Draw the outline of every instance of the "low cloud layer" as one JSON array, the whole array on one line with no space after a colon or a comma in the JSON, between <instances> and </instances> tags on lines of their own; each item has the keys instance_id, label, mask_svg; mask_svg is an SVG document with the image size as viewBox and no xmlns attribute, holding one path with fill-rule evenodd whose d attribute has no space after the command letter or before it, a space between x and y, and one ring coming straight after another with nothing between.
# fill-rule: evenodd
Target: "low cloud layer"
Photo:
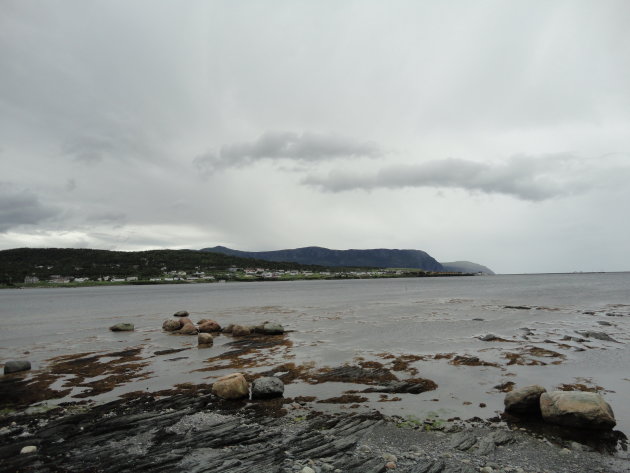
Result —
<instances>
[{"instance_id":1,"label":"low cloud layer","mask_svg":"<svg viewBox=\"0 0 630 473\"><path fill-rule=\"evenodd\" d=\"M381 156L382 152L377 144L369 141L362 142L334 134L322 134L305 132L301 134L290 132L266 132L255 141L238 143L223 146L218 153L209 152L194 159L193 163L199 172L206 174L211 174L219 170L235 167L243 167L260 160L269 160L288 159L303 162L315 162L343 158L355 158L364 157L373 158Z\"/></svg>"},{"instance_id":2,"label":"low cloud layer","mask_svg":"<svg viewBox=\"0 0 630 473\"><path fill-rule=\"evenodd\" d=\"M27 190L19 189L12 185L7 183L0 183L0 233L4 233L16 227L24 225L36 225L50 219L58 214L58 210L41 202L38 196Z\"/></svg>"},{"instance_id":3,"label":"low cloud layer","mask_svg":"<svg viewBox=\"0 0 630 473\"><path fill-rule=\"evenodd\" d=\"M540 201L573 194L578 194L602 184L602 165L607 159L603 156L596 162L568 154L558 154L535 157L523 156L513 156L499 163L485 163L453 158L428 162L416 165L393 165L385 167L372 174L359 174L343 171L333 171L326 177L308 176L302 183L330 192L341 192L359 189L368 190L383 188L390 189L413 187L455 188L490 194L502 194L529 201ZM627 178L630 173L630 168L611 163L608 169L609 177L618 179L624 174Z\"/></svg>"}]
</instances>

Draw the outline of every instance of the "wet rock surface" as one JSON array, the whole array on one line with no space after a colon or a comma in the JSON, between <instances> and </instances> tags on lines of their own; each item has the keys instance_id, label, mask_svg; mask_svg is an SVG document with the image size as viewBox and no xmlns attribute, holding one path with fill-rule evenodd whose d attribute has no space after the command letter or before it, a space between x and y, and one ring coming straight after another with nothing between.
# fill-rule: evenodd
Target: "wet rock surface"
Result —
<instances>
[{"instance_id":1,"label":"wet rock surface","mask_svg":"<svg viewBox=\"0 0 630 473\"><path fill-rule=\"evenodd\" d=\"M544 387L537 385L533 385L509 391L504 400L505 411L514 414L528 414L540 416L540 400L541 394L545 393L546 389Z\"/></svg>"},{"instance_id":2,"label":"wet rock surface","mask_svg":"<svg viewBox=\"0 0 630 473\"><path fill-rule=\"evenodd\" d=\"M11 360L5 362L4 367L4 374L17 373L15 372L27 371L31 369L31 362L27 360Z\"/></svg>"},{"instance_id":3,"label":"wet rock surface","mask_svg":"<svg viewBox=\"0 0 630 473\"><path fill-rule=\"evenodd\" d=\"M145 395L88 408L76 405L36 415L19 415L3 418L0 424L0 472L116 472L139 471L164 472L226 472L243 473L253 471L286 473L300 471L362 473L379 473L395 466L394 471L412 473L498 472L541 471L564 473L580 471L611 472L627 471L627 465L616 458L603 455L567 444L554 444L519 431L508 431L505 425L462 425L458 433L406 429L376 413L369 415L310 415L298 418L261 415L259 409L244 409L237 403L217 400L205 391L163 397ZM19 454L25 447L31 447L28 454ZM262 401L258 406L263 409L269 401Z\"/></svg>"},{"instance_id":4,"label":"wet rock surface","mask_svg":"<svg viewBox=\"0 0 630 473\"><path fill-rule=\"evenodd\" d=\"M605 341L609 341L618 343L617 340L616 340L609 335L604 332L589 330L585 331L577 331L575 332L587 338L592 338Z\"/></svg>"},{"instance_id":5,"label":"wet rock surface","mask_svg":"<svg viewBox=\"0 0 630 473\"><path fill-rule=\"evenodd\" d=\"M113 332L117 332L132 331L134 330L134 324L130 323L118 323L109 327L109 330Z\"/></svg>"},{"instance_id":6,"label":"wet rock surface","mask_svg":"<svg viewBox=\"0 0 630 473\"><path fill-rule=\"evenodd\" d=\"M249 386L244 376L240 373L234 373L218 378L212 386L212 393L217 396L223 399L240 399L249 396Z\"/></svg>"},{"instance_id":7,"label":"wet rock surface","mask_svg":"<svg viewBox=\"0 0 630 473\"><path fill-rule=\"evenodd\" d=\"M199 333L198 336L198 345L203 346L209 346L213 345L213 336L209 333Z\"/></svg>"},{"instance_id":8,"label":"wet rock surface","mask_svg":"<svg viewBox=\"0 0 630 473\"><path fill-rule=\"evenodd\" d=\"M284 391L284 383L277 377L261 377L253 381L252 388L252 399L262 399L282 396Z\"/></svg>"},{"instance_id":9,"label":"wet rock surface","mask_svg":"<svg viewBox=\"0 0 630 473\"><path fill-rule=\"evenodd\" d=\"M179 320L171 319L164 321L162 327L164 331L171 332L178 330L181 328L181 324Z\"/></svg>"}]
</instances>

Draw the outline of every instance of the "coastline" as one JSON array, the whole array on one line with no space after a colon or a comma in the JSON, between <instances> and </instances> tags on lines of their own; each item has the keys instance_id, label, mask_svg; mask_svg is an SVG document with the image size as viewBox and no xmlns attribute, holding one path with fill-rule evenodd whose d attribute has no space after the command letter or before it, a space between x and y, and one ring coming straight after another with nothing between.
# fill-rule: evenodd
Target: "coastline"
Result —
<instances>
[{"instance_id":1,"label":"coastline","mask_svg":"<svg viewBox=\"0 0 630 473\"><path fill-rule=\"evenodd\" d=\"M182 285L240 283L275 282L302 281L315 281L320 280L333 281L354 280L375 279L428 278L459 277L469 277L478 275L471 273L429 272L419 270L413 270L399 274L377 275L361 275L300 277L299 276L278 278L230 278L219 280L186 280L174 281L170 280L154 281L147 280L133 281L94 281L58 283L50 282L26 283L17 283L10 285L0 284L0 289L22 289L45 288L66 288L89 287L134 286L169 285Z\"/></svg>"}]
</instances>

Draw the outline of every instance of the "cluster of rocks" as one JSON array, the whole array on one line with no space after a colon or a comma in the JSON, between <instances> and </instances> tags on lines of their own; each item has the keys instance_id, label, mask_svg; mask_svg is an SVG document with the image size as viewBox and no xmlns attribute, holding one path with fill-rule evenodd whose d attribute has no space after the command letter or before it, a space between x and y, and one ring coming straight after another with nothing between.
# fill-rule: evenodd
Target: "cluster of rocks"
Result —
<instances>
[{"instance_id":1,"label":"cluster of rocks","mask_svg":"<svg viewBox=\"0 0 630 473\"><path fill-rule=\"evenodd\" d=\"M219 378L213 384L211 390L212 394L226 400L233 400L247 398L250 396L250 387L243 374L239 373L233 373ZM254 380L251 386L251 399L266 399L283 396L284 390L284 383L278 377L272 376L267 377L261 377Z\"/></svg>"},{"instance_id":2,"label":"cluster of rocks","mask_svg":"<svg viewBox=\"0 0 630 473\"><path fill-rule=\"evenodd\" d=\"M543 386L533 385L510 391L504 398L505 412L518 417L531 417L542 418L546 423L568 427L583 429L604 430L611 430L616 424L614 414L610 405L598 393L578 391L557 391L547 392Z\"/></svg>"},{"instance_id":3,"label":"cluster of rocks","mask_svg":"<svg viewBox=\"0 0 630 473\"><path fill-rule=\"evenodd\" d=\"M216 321L209 319L201 319L195 324L189 317L189 312L181 310L175 313L174 318L164 321L162 326L163 330L168 332L185 335L198 335L198 342L199 346L211 346L213 343L213 333L228 333L238 337L248 336L253 334L274 335L282 334L285 332L284 327L280 324L266 321L259 325L251 326L232 324L223 327Z\"/></svg>"}]
</instances>

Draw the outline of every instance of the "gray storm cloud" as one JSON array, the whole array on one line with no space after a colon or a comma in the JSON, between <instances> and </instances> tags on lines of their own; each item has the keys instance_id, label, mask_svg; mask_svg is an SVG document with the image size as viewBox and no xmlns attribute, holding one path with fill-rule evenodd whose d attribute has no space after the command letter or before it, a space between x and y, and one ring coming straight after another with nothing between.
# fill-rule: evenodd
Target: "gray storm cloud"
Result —
<instances>
[{"instance_id":1,"label":"gray storm cloud","mask_svg":"<svg viewBox=\"0 0 630 473\"><path fill-rule=\"evenodd\" d=\"M38 196L27 190L19 189L8 183L0 183L0 233L4 233L16 227L24 225L37 225L55 216L60 212L55 208L45 204L40 201Z\"/></svg>"},{"instance_id":2,"label":"gray storm cloud","mask_svg":"<svg viewBox=\"0 0 630 473\"><path fill-rule=\"evenodd\" d=\"M376 143L366 141L362 142L334 134L324 134L305 132L301 134L290 132L266 132L256 140L251 142L236 143L223 146L218 153L210 152L195 158L193 162L197 170L205 174L210 174L218 170L234 167L242 167L257 161L265 159L271 160L288 159L305 162L315 162L343 158L355 158L362 157L375 158L383 155L382 151Z\"/></svg>"},{"instance_id":3,"label":"gray storm cloud","mask_svg":"<svg viewBox=\"0 0 630 473\"><path fill-rule=\"evenodd\" d=\"M0 206L0 249L27 246L87 246L126 250L154 247L197 248L219 245L255 250L314 245L342 248L404 247L424 249L446 259L471 259L501 272L597 270L627 270L630 266L629 226L620 209L629 200L630 156L604 157L605 153L630 151L630 61L629 0L574 0L518 2L425 1L273 2L114 0L3 0L0 5L0 178ZM408 218L421 202L423 218Z\"/></svg>"},{"instance_id":4,"label":"gray storm cloud","mask_svg":"<svg viewBox=\"0 0 630 473\"><path fill-rule=\"evenodd\" d=\"M567 154L558 154L535 157L523 156L513 156L499 163L485 163L453 158L428 162L416 165L393 165L385 167L372 174L358 174L345 171L333 171L326 177L308 176L302 183L330 192L341 192L359 189L368 190L383 188L394 189L409 187L457 188L490 194L502 194L529 201L539 201L583 192L602 182L602 171L592 172L592 161ZM628 167L612 166L609 170L611 176L628 175ZM599 160L600 167L605 158Z\"/></svg>"}]
</instances>

